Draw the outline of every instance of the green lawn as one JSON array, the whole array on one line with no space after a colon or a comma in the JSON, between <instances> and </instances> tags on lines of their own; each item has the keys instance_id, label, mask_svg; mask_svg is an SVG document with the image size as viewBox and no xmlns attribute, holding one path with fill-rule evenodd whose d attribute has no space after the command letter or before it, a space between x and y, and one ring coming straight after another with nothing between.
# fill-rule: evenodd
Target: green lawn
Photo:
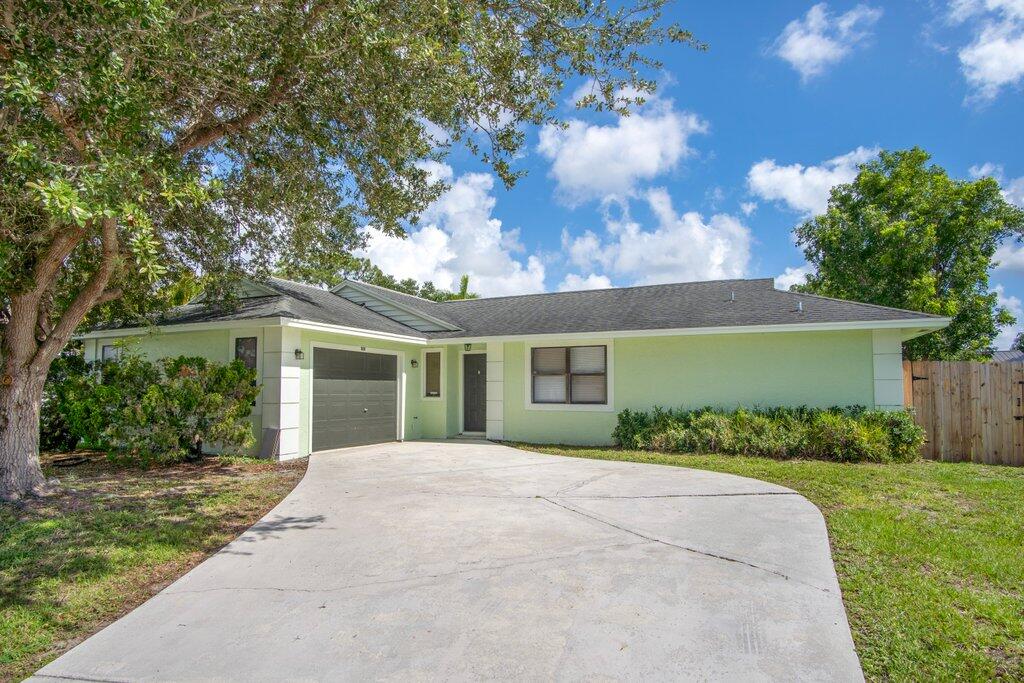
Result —
<instances>
[{"instance_id":1,"label":"green lawn","mask_svg":"<svg viewBox=\"0 0 1024 683\"><path fill-rule=\"evenodd\" d=\"M833 554L854 638L866 677L873 680L1024 680L1024 469L956 463L919 462L910 464L870 465L725 456L677 455L646 452L516 444L520 448L568 456L665 464L737 474L780 484L802 493L822 510L827 521Z\"/></svg>"},{"instance_id":2,"label":"green lawn","mask_svg":"<svg viewBox=\"0 0 1024 683\"><path fill-rule=\"evenodd\" d=\"M60 477L63 489L60 495L15 506L0 504L0 680L19 680L142 602L250 526L293 488L305 472L305 461L284 464L243 459L231 460L210 459L199 463L143 470L113 466L101 457L92 456L72 467L46 466L47 475Z\"/></svg>"}]
</instances>

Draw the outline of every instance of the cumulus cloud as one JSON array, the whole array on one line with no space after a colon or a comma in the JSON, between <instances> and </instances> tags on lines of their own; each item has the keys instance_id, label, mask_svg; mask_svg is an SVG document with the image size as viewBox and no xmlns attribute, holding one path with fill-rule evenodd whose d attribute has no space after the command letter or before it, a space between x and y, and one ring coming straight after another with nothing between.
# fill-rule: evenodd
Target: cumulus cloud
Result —
<instances>
[{"instance_id":1,"label":"cumulus cloud","mask_svg":"<svg viewBox=\"0 0 1024 683\"><path fill-rule=\"evenodd\" d=\"M807 263L802 266L785 268L784 272L774 278L775 282L775 289L788 290L793 286L799 284L805 284L807 276L814 273L814 268Z\"/></svg>"},{"instance_id":2,"label":"cumulus cloud","mask_svg":"<svg viewBox=\"0 0 1024 683\"><path fill-rule=\"evenodd\" d=\"M865 5L858 5L847 12L837 15L830 14L826 2L811 7L804 17L790 22L774 42L774 54L789 63L800 75L805 82L823 73L830 67L848 56L854 49L863 44L871 37L871 29L883 14L882 10Z\"/></svg>"},{"instance_id":3,"label":"cumulus cloud","mask_svg":"<svg viewBox=\"0 0 1024 683\"><path fill-rule=\"evenodd\" d=\"M879 149L859 147L853 151L826 161L818 165L806 166L799 163L780 165L773 159L765 159L754 164L748 172L747 182L750 192L765 200L782 202L791 209L807 216L823 213L826 209L830 191L835 185L850 182L857 176L857 166L877 156Z\"/></svg>"},{"instance_id":4,"label":"cumulus cloud","mask_svg":"<svg viewBox=\"0 0 1024 683\"><path fill-rule=\"evenodd\" d=\"M671 100L654 99L626 117L620 117L613 125L600 125L577 119L570 120L566 128L549 125L540 130L538 152L552 163L549 176L555 180L559 197L568 205L576 205L586 200L611 197L624 197L634 194L639 181L650 180L676 167L680 160L692 154L688 139L693 135L707 132L708 124L695 114L676 110Z\"/></svg>"},{"instance_id":5,"label":"cumulus cloud","mask_svg":"<svg viewBox=\"0 0 1024 683\"><path fill-rule=\"evenodd\" d=\"M612 281L606 276L592 273L585 277L575 274L569 273L558 286L558 291L574 291L609 288L612 287Z\"/></svg>"},{"instance_id":6,"label":"cumulus cloud","mask_svg":"<svg viewBox=\"0 0 1024 683\"><path fill-rule=\"evenodd\" d=\"M997 301L999 305L1007 309L1017 320L1016 324L1002 328L993 343L996 349L1010 349L1016 337L1022 330L1022 323L1024 323L1024 305L1019 297L1007 294L1003 285L998 284L992 289L997 295Z\"/></svg>"},{"instance_id":7,"label":"cumulus cloud","mask_svg":"<svg viewBox=\"0 0 1024 683\"><path fill-rule=\"evenodd\" d=\"M1024 82L1024 3L1020 0L954 0L950 7L949 17L952 23L968 23L972 29L972 41L958 51L961 70L972 89L974 98L984 101L993 100L1004 88L1017 86Z\"/></svg>"},{"instance_id":8,"label":"cumulus cloud","mask_svg":"<svg viewBox=\"0 0 1024 683\"><path fill-rule=\"evenodd\" d=\"M755 212L758 206L757 202L745 202L740 204L740 208L742 213L746 216L750 216Z\"/></svg>"},{"instance_id":9,"label":"cumulus cloud","mask_svg":"<svg viewBox=\"0 0 1024 683\"><path fill-rule=\"evenodd\" d=\"M421 227L410 231L405 239L389 236L373 229L369 230L367 247L361 252L386 273L399 278L410 277L450 289L456 288L462 274L469 274L472 290L485 296L544 292L545 267L537 255L529 255L524 261L513 255L526 251L518 240L518 230L502 230L502 221L491 216L496 202L493 195L494 177L485 173L468 173L455 177L451 167L437 162L426 162L423 167L434 177L450 184L450 188L423 213Z\"/></svg>"},{"instance_id":10,"label":"cumulus cloud","mask_svg":"<svg viewBox=\"0 0 1024 683\"><path fill-rule=\"evenodd\" d=\"M992 177L1000 184L1003 195L1006 201L1024 208L1024 176L1011 179L1006 178L1003 166L989 161L979 165L974 165L969 168L969 173L972 178Z\"/></svg>"},{"instance_id":11,"label":"cumulus cloud","mask_svg":"<svg viewBox=\"0 0 1024 683\"><path fill-rule=\"evenodd\" d=\"M622 204L623 211L620 217L605 216L605 235L599 237L590 230L575 238L563 233L563 246L570 260L582 270L591 269L628 280L632 284L642 285L686 281L744 277L749 264L752 238L750 230L736 217L725 214L714 214L708 221L698 212L676 213L667 190L656 187L644 193L644 198L656 220L654 227L646 228L630 217L627 206Z\"/></svg>"}]
</instances>

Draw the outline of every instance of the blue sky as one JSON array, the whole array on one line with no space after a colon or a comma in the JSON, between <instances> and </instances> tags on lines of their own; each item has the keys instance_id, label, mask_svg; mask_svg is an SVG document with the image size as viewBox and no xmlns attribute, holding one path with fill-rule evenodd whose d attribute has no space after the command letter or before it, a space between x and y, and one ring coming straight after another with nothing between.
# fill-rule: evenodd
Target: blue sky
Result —
<instances>
[{"instance_id":1,"label":"blue sky","mask_svg":"<svg viewBox=\"0 0 1024 683\"><path fill-rule=\"evenodd\" d=\"M792 283L806 263L790 237L793 226L824 206L831 185L852 179L856 166L878 150L921 146L955 177L996 176L1010 200L1024 205L1024 0L911 0L883 3L777 1L752 3L676 2L667 15L710 45L707 53L671 45L655 53L664 63L658 95L627 119L573 110L572 87L565 94L569 130L527 129L527 145L515 165L529 174L510 191L463 150L455 149L447 162L430 168L452 186L404 241L373 236L367 254L388 273L453 287L462 273L470 273L472 288L485 296L732 277L776 277L779 284ZM1013 243L1002 247L991 281L1009 307L1024 320L1024 250ZM1004 346L1016 330L1006 330L999 343Z\"/></svg>"}]
</instances>

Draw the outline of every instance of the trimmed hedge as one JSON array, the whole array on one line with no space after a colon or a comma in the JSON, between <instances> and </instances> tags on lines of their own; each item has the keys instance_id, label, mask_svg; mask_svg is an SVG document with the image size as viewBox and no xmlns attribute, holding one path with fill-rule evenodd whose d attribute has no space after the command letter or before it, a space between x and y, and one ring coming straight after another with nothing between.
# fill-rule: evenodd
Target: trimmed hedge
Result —
<instances>
[{"instance_id":1,"label":"trimmed hedge","mask_svg":"<svg viewBox=\"0 0 1024 683\"><path fill-rule=\"evenodd\" d=\"M778 458L809 458L845 462L909 462L916 459L925 437L924 430L915 423L911 412L870 410L859 407L812 409L807 407L727 410L708 407L695 410L677 410L655 407L650 412L627 410L620 412L612 437L623 448L677 452L734 454Z\"/></svg>"}]
</instances>

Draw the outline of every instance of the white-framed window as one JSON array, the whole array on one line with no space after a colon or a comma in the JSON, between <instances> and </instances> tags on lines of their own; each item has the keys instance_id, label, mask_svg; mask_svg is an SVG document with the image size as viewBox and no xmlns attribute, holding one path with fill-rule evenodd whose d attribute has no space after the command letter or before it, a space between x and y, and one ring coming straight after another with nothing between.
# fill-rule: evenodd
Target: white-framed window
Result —
<instances>
[{"instance_id":1,"label":"white-framed window","mask_svg":"<svg viewBox=\"0 0 1024 683\"><path fill-rule=\"evenodd\" d=\"M427 349L422 352L422 396L424 400L441 400L443 392L444 358L443 349Z\"/></svg>"},{"instance_id":2,"label":"white-framed window","mask_svg":"<svg viewBox=\"0 0 1024 683\"><path fill-rule=\"evenodd\" d=\"M114 344L104 344L101 348L101 360L104 362L121 360L121 347Z\"/></svg>"},{"instance_id":3,"label":"white-framed window","mask_svg":"<svg viewBox=\"0 0 1024 683\"><path fill-rule=\"evenodd\" d=\"M578 405L607 406L609 402L608 379L608 346L603 344L572 346L537 346L530 348L530 402L535 405Z\"/></svg>"}]
</instances>

